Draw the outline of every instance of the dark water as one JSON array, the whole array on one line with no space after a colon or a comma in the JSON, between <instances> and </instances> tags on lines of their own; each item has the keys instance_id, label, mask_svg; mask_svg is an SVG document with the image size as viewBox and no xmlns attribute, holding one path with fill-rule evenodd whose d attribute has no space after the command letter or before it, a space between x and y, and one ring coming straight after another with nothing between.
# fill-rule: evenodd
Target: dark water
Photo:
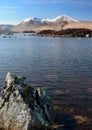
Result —
<instances>
[{"instance_id":1,"label":"dark water","mask_svg":"<svg viewBox=\"0 0 92 130\"><path fill-rule=\"evenodd\" d=\"M79 39L75 38L58 38L31 36L23 36L23 34L16 34L16 37L15 35L10 38L4 38L1 34L0 39L0 80L1 84L2 84L5 78L6 73L9 71L19 75L26 76L27 78L27 82L36 87L36 86L40 86L44 88L49 94L54 104L56 109L61 113L70 114L74 116L76 115L80 115L84 116L88 118L88 122L86 123L91 123L92 113L92 60L92 38L83 38Z\"/></svg>"}]
</instances>

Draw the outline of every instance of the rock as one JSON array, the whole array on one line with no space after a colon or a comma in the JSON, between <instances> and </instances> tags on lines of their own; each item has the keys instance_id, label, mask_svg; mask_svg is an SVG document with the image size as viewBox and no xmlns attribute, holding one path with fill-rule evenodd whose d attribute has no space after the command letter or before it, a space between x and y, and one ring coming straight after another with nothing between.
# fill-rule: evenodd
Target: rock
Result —
<instances>
[{"instance_id":1,"label":"rock","mask_svg":"<svg viewBox=\"0 0 92 130\"><path fill-rule=\"evenodd\" d=\"M19 77L15 75L8 72L6 76L5 82L3 86L2 94L0 98L0 128L6 130L40 130L44 128L44 129L48 127L54 123L55 116L54 113L54 109L49 97L47 95L45 91L41 88L34 88L24 82L25 77Z\"/></svg>"}]
</instances>

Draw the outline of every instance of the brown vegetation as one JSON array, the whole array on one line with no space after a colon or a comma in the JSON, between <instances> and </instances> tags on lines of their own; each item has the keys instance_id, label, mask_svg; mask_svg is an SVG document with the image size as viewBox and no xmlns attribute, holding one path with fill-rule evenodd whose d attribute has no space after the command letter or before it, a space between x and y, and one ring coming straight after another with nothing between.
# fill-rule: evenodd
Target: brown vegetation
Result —
<instances>
[{"instance_id":1,"label":"brown vegetation","mask_svg":"<svg viewBox=\"0 0 92 130\"><path fill-rule=\"evenodd\" d=\"M65 36L78 37L92 37L92 30L88 29L80 28L76 29L78 28L75 28L71 29L67 29L58 31L50 30L45 30L41 31L38 33L36 34L40 35L45 36L43 35L50 36Z\"/></svg>"}]
</instances>

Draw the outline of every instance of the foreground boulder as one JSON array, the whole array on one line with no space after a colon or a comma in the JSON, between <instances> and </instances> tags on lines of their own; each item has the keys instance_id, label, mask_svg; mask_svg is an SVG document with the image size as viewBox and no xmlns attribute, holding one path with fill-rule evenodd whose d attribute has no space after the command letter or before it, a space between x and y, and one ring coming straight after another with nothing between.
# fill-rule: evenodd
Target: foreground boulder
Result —
<instances>
[{"instance_id":1,"label":"foreground boulder","mask_svg":"<svg viewBox=\"0 0 92 130\"><path fill-rule=\"evenodd\" d=\"M40 88L34 88L24 82L25 77L18 77L8 72L6 76L5 82L3 86L2 94L0 98L0 129L9 130L39 130L47 128L54 123L54 111L53 106L50 100L45 91Z\"/></svg>"}]
</instances>

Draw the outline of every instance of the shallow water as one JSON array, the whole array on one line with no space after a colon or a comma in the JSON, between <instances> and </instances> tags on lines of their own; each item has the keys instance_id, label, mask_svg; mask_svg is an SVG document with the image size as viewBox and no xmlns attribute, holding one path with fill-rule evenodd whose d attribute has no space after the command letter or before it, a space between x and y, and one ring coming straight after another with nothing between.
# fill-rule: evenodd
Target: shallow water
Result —
<instances>
[{"instance_id":1,"label":"shallow water","mask_svg":"<svg viewBox=\"0 0 92 130\"><path fill-rule=\"evenodd\" d=\"M25 36L22 34L16 34L12 36L9 39L8 35L7 38L3 38L3 35L0 35L0 82L1 86L2 86L5 76L8 71L15 73L15 74L27 77L26 82L30 83L31 85L35 87L39 86L44 88L49 94L55 106L59 113L64 114L69 114L73 116L79 115L87 117L89 119L86 121L88 125L92 122L91 118L92 118L92 68L92 38L83 38L79 39L75 38L59 38L32 36Z\"/></svg>"}]
</instances>

